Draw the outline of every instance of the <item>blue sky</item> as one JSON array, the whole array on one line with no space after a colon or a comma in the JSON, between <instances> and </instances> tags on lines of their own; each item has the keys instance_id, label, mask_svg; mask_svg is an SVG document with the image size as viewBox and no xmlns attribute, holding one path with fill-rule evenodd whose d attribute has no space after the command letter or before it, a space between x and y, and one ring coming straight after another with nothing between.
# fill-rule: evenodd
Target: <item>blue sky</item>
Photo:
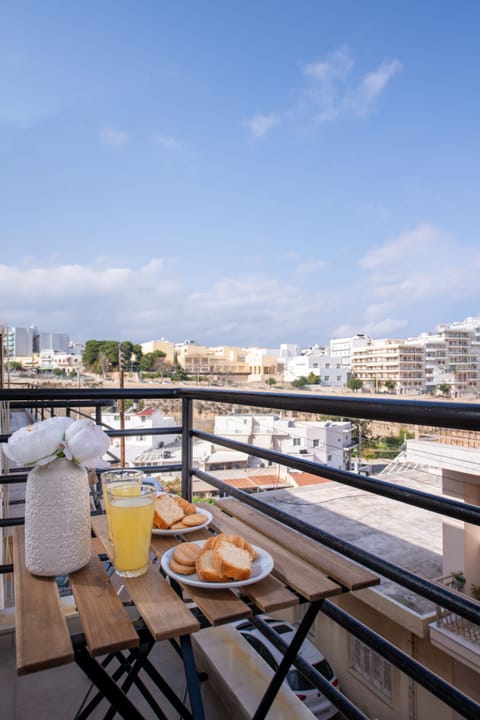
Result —
<instances>
[{"instance_id":1,"label":"blue sky","mask_svg":"<svg viewBox=\"0 0 480 720\"><path fill-rule=\"evenodd\" d=\"M163 337L176 342L191 337L206 345L277 346L281 341L309 345L363 331L375 337L406 337L435 329L436 324L480 315L480 251L479 236L480 4L472 0L365 2L337 0L170 0L51 0L47 3L19 1L0 4L0 323L68 333L74 339L130 339L137 342Z\"/></svg>"}]
</instances>

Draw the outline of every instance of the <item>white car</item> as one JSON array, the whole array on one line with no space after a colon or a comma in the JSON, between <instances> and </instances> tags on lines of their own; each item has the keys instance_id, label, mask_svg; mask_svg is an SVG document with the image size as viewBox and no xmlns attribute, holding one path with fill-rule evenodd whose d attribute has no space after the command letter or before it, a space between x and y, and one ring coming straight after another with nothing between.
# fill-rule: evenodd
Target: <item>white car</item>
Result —
<instances>
[{"instance_id":1,"label":"white car","mask_svg":"<svg viewBox=\"0 0 480 720\"><path fill-rule=\"evenodd\" d=\"M291 689L306 705L319 720L328 720L336 715L338 709L292 665L286 676L286 681ZM234 622L233 625L262 657L273 670L277 669L282 657L282 653L276 649L252 622L247 620ZM309 639L305 639L298 654L337 688L338 686L338 679L326 659ZM264 615L257 616L267 622L289 645L297 628L290 623Z\"/></svg>"}]
</instances>

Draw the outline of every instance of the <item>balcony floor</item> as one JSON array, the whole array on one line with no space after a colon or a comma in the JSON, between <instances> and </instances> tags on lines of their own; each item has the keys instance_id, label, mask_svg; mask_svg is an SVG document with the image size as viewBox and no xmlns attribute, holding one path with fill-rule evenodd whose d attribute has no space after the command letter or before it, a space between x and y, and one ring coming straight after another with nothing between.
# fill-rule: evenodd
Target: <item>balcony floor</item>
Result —
<instances>
[{"instance_id":1,"label":"balcony floor","mask_svg":"<svg viewBox=\"0 0 480 720\"><path fill-rule=\"evenodd\" d=\"M5 720L50 720L54 718L61 720L74 718L90 688L90 682L83 673L74 663L57 668L20 677L16 675L14 641L14 637L10 634L0 635L0 693L2 708L0 715ZM185 682L182 663L168 642L156 643L149 657L155 666L183 699L185 691ZM223 720L227 717L232 717L231 709L227 710L208 682L201 683L206 717L210 720ZM178 720L178 714L157 691L155 696L169 720ZM94 720L100 720L104 715L108 706L104 700L90 716ZM147 719L156 717L144 700L140 698L139 707ZM138 698L138 692L133 687L130 693L131 698Z\"/></svg>"}]
</instances>

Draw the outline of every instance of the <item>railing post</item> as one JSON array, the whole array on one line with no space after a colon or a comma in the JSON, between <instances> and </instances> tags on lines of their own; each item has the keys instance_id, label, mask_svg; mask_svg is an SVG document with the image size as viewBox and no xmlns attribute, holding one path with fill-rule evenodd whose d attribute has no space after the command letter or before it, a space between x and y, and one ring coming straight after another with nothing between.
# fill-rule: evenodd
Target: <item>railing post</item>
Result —
<instances>
[{"instance_id":1,"label":"railing post","mask_svg":"<svg viewBox=\"0 0 480 720\"><path fill-rule=\"evenodd\" d=\"M192 426L193 408L191 399L184 397L182 399L182 475L181 492L182 496L190 501L192 500L191 476L192 462Z\"/></svg>"}]
</instances>

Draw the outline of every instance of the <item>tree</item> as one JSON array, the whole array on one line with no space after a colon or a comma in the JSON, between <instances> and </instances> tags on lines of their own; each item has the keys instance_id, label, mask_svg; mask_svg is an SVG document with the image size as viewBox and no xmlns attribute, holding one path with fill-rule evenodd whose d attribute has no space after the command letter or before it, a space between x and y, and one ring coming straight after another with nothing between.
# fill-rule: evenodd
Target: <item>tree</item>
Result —
<instances>
[{"instance_id":1,"label":"tree","mask_svg":"<svg viewBox=\"0 0 480 720\"><path fill-rule=\"evenodd\" d=\"M393 392L395 389L396 385L395 381L394 381L390 379L389 380L385 380L384 384L388 392Z\"/></svg>"},{"instance_id":2,"label":"tree","mask_svg":"<svg viewBox=\"0 0 480 720\"><path fill-rule=\"evenodd\" d=\"M102 341L94 340L88 340L85 344L84 351L82 357L82 361L85 367L93 370L97 362L99 354L101 350Z\"/></svg>"},{"instance_id":3,"label":"tree","mask_svg":"<svg viewBox=\"0 0 480 720\"><path fill-rule=\"evenodd\" d=\"M292 386L297 387L303 387L307 385L308 381L307 377L303 376L301 376L292 381Z\"/></svg>"},{"instance_id":4,"label":"tree","mask_svg":"<svg viewBox=\"0 0 480 720\"><path fill-rule=\"evenodd\" d=\"M7 369L10 371L16 372L24 370L23 369L23 367L21 363L17 361L9 360L6 364Z\"/></svg>"},{"instance_id":5,"label":"tree","mask_svg":"<svg viewBox=\"0 0 480 720\"><path fill-rule=\"evenodd\" d=\"M450 395L451 387L448 383L441 383L438 387L439 393L445 397L446 397Z\"/></svg>"},{"instance_id":6,"label":"tree","mask_svg":"<svg viewBox=\"0 0 480 720\"><path fill-rule=\"evenodd\" d=\"M142 354L141 345L134 345L131 341L101 340L88 340L85 345L82 360L85 367L89 370L98 374L104 374L110 369L118 369L121 362L123 369L131 369L132 365L132 357L135 356L136 362L140 361Z\"/></svg>"},{"instance_id":7,"label":"tree","mask_svg":"<svg viewBox=\"0 0 480 720\"><path fill-rule=\"evenodd\" d=\"M354 391L361 390L363 386L363 381L360 379L355 377L351 377L347 382L347 387L352 390Z\"/></svg>"},{"instance_id":8,"label":"tree","mask_svg":"<svg viewBox=\"0 0 480 720\"><path fill-rule=\"evenodd\" d=\"M276 384L276 379L273 377L268 377L265 382L266 382L267 385L272 386Z\"/></svg>"},{"instance_id":9,"label":"tree","mask_svg":"<svg viewBox=\"0 0 480 720\"><path fill-rule=\"evenodd\" d=\"M156 350L141 356L140 362L140 369L145 372L157 372L161 371L166 353L160 350Z\"/></svg>"},{"instance_id":10,"label":"tree","mask_svg":"<svg viewBox=\"0 0 480 720\"><path fill-rule=\"evenodd\" d=\"M320 384L320 376L314 373L315 372L310 372L307 378L307 383L310 385Z\"/></svg>"}]
</instances>

